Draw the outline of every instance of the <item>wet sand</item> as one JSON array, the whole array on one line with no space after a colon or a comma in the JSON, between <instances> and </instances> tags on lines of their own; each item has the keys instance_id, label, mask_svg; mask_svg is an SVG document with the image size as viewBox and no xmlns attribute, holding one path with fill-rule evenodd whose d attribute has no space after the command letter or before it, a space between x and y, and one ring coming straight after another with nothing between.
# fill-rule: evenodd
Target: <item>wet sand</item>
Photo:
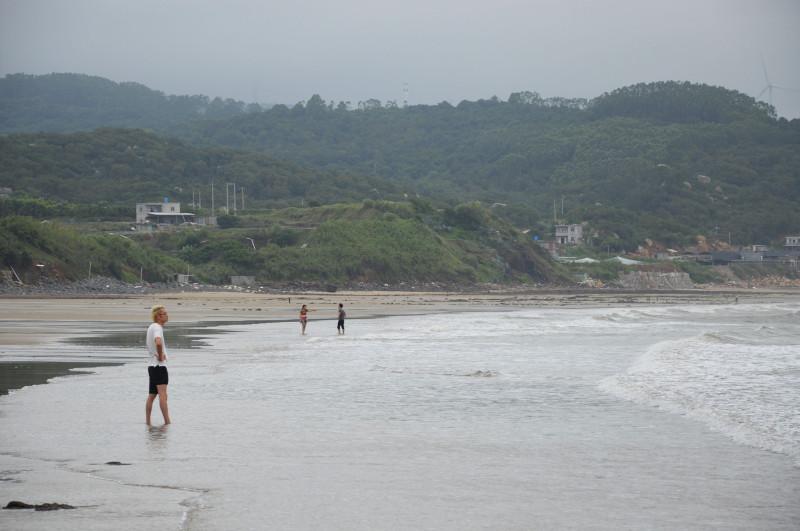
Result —
<instances>
[{"instance_id":1,"label":"wet sand","mask_svg":"<svg viewBox=\"0 0 800 531\"><path fill-rule=\"evenodd\" d=\"M621 305L682 304L733 304L737 298L739 302L772 302L785 298L800 297L800 291L708 291L698 290L653 292L537 290L525 292L450 293L380 292L301 293L292 295L239 292L193 292L111 297L62 298L48 297L0 297L0 345L34 345L82 332L99 323L110 325L122 323L148 325L149 311L154 304L166 304L172 323L199 323L209 321L271 321L296 319L301 305L306 303L311 310L310 320L335 319L337 303L344 303L349 318L358 318L461 311L480 311L538 307L597 307Z\"/></svg>"},{"instance_id":2,"label":"wet sand","mask_svg":"<svg viewBox=\"0 0 800 531\"><path fill-rule=\"evenodd\" d=\"M88 373L79 369L102 366L115 365L110 363L88 362L0 362L0 396L8 394L10 390L19 389L26 386L43 384L52 378L66 375Z\"/></svg>"}]
</instances>

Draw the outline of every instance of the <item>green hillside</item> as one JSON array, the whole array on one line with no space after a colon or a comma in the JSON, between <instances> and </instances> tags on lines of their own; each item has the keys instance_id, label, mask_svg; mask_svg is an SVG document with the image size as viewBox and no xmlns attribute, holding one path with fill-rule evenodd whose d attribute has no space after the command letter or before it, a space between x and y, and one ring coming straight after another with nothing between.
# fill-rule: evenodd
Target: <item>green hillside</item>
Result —
<instances>
[{"instance_id":1,"label":"green hillside","mask_svg":"<svg viewBox=\"0 0 800 531\"><path fill-rule=\"evenodd\" d=\"M516 92L508 98L404 107L372 100L357 103L357 109L313 96L307 102L256 112L233 102L229 111L203 112L214 119L198 121L198 110L173 112L180 100L134 85L75 75L7 76L0 84L0 123L13 124L2 130L38 129L71 130L98 125L137 125L159 130L162 137L136 130L102 129L89 133L0 136L0 185L36 198L87 204L113 217L111 210L166 196L188 204L194 191L202 192L208 207L211 180L219 187L230 181L246 189L250 207L273 207L381 199L427 198L439 207L478 200L509 221L544 237L552 234L553 216L564 222L586 222L591 246L608 250L633 250L648 238L670 246L688 245L699 235L738 244L778 242L785 235L800 231L800 120L776 119L773 108L741 93L719 87L679 82L647 83L622 88L589 100L541 97L533 92ZM5 209L13 213L26 213L30 203ZM92 108L105 110L85 120Z\"/></svg>"},{"instance_id":2,"label":"green hillside","mask_svg":"<svg viewBox=\"0 0 800 531\"><path fill-rule=\"evenodd\" d=\"M509 217L520 223L551 218L555 200L559 217L574 222L589 221L596 230L598 241L618 249L632 249L647 237L672 244L687 243L697 234L731 236L732 242L745 243L772 240L797 229L800 216L800 120L776 120L770 107L743 94L718 87L685 83L663 82L626 87L592 100L543 99L534 93L514 93L506 102L496 99L403 108L370 100L354 112L315 97L293 107L276 106L268 111L187 126L180 134L199 145L222 145L267 153L275 157L325 168L391 178L408 193L462 200L471 199L508 204ZM567 207L561 216L562 197Z\"/></svg>"},{"instance_id":3,"label":"green hillside","mask_svg":"<svg viewBox=\"0 0 800 531\"><path fill-rule=\"evenodd\" d=\"M141 276L145 281L158 282L168 281L174 273L184 271L186 266L178 259L138 243L127 237L105 233L83 234L67 226L38 220L29 217L7 216L0 218L0 262L5 272L11 267L24 283L35 282L42 278L54 280L74 280L87 277L90 273L119 279L130 282L138 282Z\"/></svg>"},{"instance_id":4,"label":"green hillside","mask_svg":"<svg viewBox=\"0 0 800 531\"><path fill-rule=\"evenodd\" d=\"M253 275L260 281L326 282L347 285L359 282L414 283L433 281L467 284L478 282L536 282L561 283L566 281L566 275L539 246L478 204L465 204L441 211L436 210L424 201L396 202L368 200L362 203L339 204L312 208L293 208L237 218L239 227L222 230L204 230L160 233L146 243L163 252L170 252L192 266L192 271L204 278L217 283L225 282L230 274Z\"/></svg>"},{"instance_id":5,"label":"green hillside","mask_svg":"<svg viewBox=\"0 0 800 531\"><path fill-rule=\"evenodd\" d=\"M466 204L440 212L423 202L397 203L370 200L365 202L271 212L235 218L239 226L226 229L202 229L149 233L84 233L72 227L18 216L0 217L0 262L15 269L28 282L42 277L72 280L86 277L90 260L94 273L134 282L143 270L144 280L166 281L175 273L190 271L202 282L228 284L230 275L253 275L261 283L303 283L352 286L362 282L416 285L426 282L442 282L463 286L481 282L558 284L568 282L567 275L538 246L478 204Z\"/></svg>"},{"instance_id":6,"label":"green hillside","mask_svg":"<svg viewBox=\"0 0 800 531\"><path fill-rule=\"evenodd\" d=\"M99 129L92 132L65 134L17 134L0 137L0 186L12 188L15 193L55 201L89 204L101 202L128 207L133 219L133 208L136 202L159 201L164 197L185 203L190 203L194 191L202 192L206 207L210 204L210 182L216 182L216 207L225 205L225 182L235 182L240 190L244 186L247 196L247 204L252 206L307 201L333 202L374 197L377 189L385 193L396 193L395 186L384 179L349 175L329 170L318 171L279 161L261 154L224 148L196 148L173 139L164 138L141 130L123 129Z\"/></svg>"},{"instance_id":7,"label":"green hillside","mask_svg":"<svg viewBox=\"0 0 800 531\"><path fill-rule=\"evenodd\" d=\"M79 74L60 73L41 76L18 74L8 75L0 79L0 133L19 132L67 132L91 130L100 127L113 127L163 129L201 118L214 119L226 118L254 110L260 110L260 106L248 106L238 101L197 95L191 96L166 95L140 84L131 82L117 83L104 78Z\"/></svg>"}]
</instances>

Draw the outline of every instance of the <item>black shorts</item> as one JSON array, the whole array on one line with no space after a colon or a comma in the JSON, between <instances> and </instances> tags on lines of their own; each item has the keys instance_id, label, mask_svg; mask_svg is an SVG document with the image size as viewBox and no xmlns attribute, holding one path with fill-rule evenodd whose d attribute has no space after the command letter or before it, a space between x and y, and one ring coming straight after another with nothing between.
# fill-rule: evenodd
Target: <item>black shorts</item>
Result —
<instances>
[{"instance_id":1,"label":"black shorts","mask_svg":"<svg viewBox=\"0 0 800 531\"><path fill-rule=\"evenodd\" d=\"M157 385L167 385L169 380L167 368L166 366L148 366L149 382L149 394L158 394Z\"/></svg>"},{"instance_id":2,"label":"black shorts","mask_svg":"<svg viewBox=\"0 0 800 531\"><path fill-rule=\"evenodd\" d=\"M344 329L344 321L343 319L339 319L337 325L337 329Z\"/></svg>"}]
</instances>

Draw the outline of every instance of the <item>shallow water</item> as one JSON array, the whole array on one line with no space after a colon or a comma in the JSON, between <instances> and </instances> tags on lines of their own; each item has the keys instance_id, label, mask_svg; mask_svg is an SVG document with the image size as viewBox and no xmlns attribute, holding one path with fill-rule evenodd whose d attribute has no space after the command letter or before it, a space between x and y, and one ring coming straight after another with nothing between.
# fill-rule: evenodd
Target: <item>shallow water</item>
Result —
<instances>
[{"instance_id":1,"label":"shallow water","mask_svg":"<svg viewBox=\"0 0 800 531\"><path fill-rule=\"evenodd\" d=\"M148 429L141 424L146 381L145 356L129 349L111 349L121 357L140 356L140 361L120 367L99 367L96 375L60 378L48 385L25 388L0 399L0 500L55 501L90 507L56 513L0 511L0 529L139 529L145 526L193 529L728 529L797 529L800 525L800 305L787 304L544 310L416 316L348 321L348 336L335 336L335 321L310 321L308 336L300 337L297 322L223 326L224 335L203 334L208 345L199 349L170 349L170 401L173 426ZM109 354L107 346L62 345L63 356ZM104 465L117 460L130 466Z\"/></svg>"}]
</instances>

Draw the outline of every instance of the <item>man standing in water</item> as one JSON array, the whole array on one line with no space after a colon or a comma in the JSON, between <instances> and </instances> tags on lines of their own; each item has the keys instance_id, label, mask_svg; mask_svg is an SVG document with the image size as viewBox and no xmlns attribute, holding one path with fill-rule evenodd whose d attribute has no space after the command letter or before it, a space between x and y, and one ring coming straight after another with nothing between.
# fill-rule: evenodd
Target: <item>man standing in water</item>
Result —
<instances>
[{"instance_id":1,"label":"man standing in water","mask_svg":"<svg viewBox=\"0 0 800 531\"><path fill-rule=\"evenodd\" d=\"M146 343L149 354L148 372L149 376L149 392L146 404L146 424L151 426L151 414L153 403L158 394L159 404L164 420L165 425L170 424L167 400L168 373L167 368L167 352L164 338L163 327L168 321L168 313L163 305L155 305L151 310L152 323L147 330Z\"/></svg>"},{"instance_id":2,"label":"man standing in water","mask_svg":"<svg viewBox=\"0 0 800 531\"><path fill-rule=\"evenodd\" d=\"M339 302L338 308L338 312L337 333L341 335L345 334L344 322L346 315L346 313L343 308L343 304Z\"/></svg>"}]
</instances>

